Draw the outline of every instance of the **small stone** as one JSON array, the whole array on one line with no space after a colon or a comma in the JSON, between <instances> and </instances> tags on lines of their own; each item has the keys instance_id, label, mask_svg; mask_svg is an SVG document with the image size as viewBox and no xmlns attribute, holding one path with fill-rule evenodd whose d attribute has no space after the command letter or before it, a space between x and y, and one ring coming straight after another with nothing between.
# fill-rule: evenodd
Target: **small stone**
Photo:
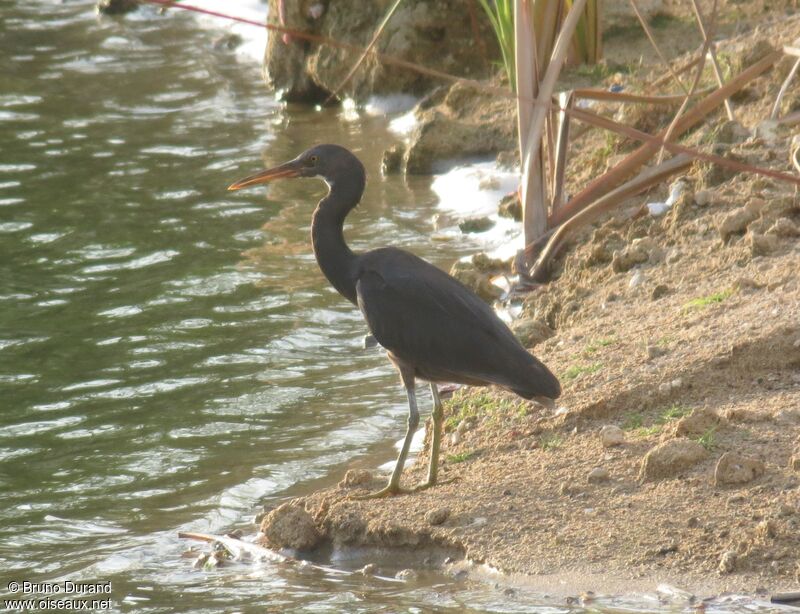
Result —
<instances>
[{"instance_id":1,"label":"small stone","mask_svg":"<svg viewBox=\"0 0 800 614\"><path fill-rule=\"evenodd\" d=\"M766 231L766 234L790 238L800 236L800 227L787 217L782 217L775 221L773 225Z\"/></svg>"},{"instance_id":2,"label":"small stone","mask_svg":"<svg viewBox=\"0 0 800 614\"><path fill-rule=\"evenodd\" d=\"M384 151L382 159L381 169L384 176L401 173L404 151L403 145L396 144Z\"/></svg>"},{"instance_id":3,"label":"small stone","mask_svg":"<svg viewBox=\"0 0 800 614\"><path fill-rule=\"evenodd\" d=\"M637 269L632 276L629 282L629 288L635 288L643 284L647 280L643 272Z\"/></svg>"},{"instance_id":4,"label":"small stone","mask_svg":"<svg viewBox=\"0 0 800 614\"><path fill-rule=\"evenodd\" d=\"M696 528L700 526L700 522L698 518L694 516L690 517L687 521L687 527L690 528Z\"/></svg>"},{"instance_id":5,"label":"small stone","mask_svg":"<svg viewBox=\"0 0 800 614\"><path fill-rule=\"evenodd\" d=\"M485 216L483 217L470 218L459 222L458 226L463 233L479 233L484 232L492 228L496 223L490 218Z\"/></svg>"},{"instance_id":6,"label":"small stone","mask_svg":"<svg viewBox=\"0 0 800 614\"><path fill-rule=\"evenodd\" d=\"M512 330L524 347L528 348L532 348L555 335L555 331L544 322L534 318L527 318L514 321L511 326Z\"/></svg>"},{"instance_id":7,"label":"small stone","mask_svg":"<svg viewBox=\"0 0 800 614\"><path fill-rule=\"evenodd\" d=\"M670 265L677 263L682 258L682 254L679 249L672 247L668 252L666 256L665 262Z\"/></svg>"},{"instance_id":8,"label":"small stone","mask_svg":"<svg viewBox=\"0 0 800 614\"><path fill-rule=\"evenodd\" d=\"M766 201L762 198L758 197L754 197L749 200L745 206L745 209L756 216L760 215L764 209L766 205Z\"/></svg>"},{"instance_id":9,"label":"small stone","mask_svg":"<svg viewBox=\"0 0 800 614\"><path fill-rule=\"evenodd\" d=\"M657 345L653 344L648 344L646 347L646 355L648 360L652 360L659 357L667 354L667 350Z\"/></svg>"},{"instance_id":10,"label":"small stone","mask_svg":"<svg viewBox=\"0 0 800 614\"><path fill-rule=\"evenodd\" d=\"M522 209L519 198L516 192L503 197L498 207L498 215L516 220L517 221L522 221Z\"/></svg>"},{"instance_id":11,"label":"small stone","mask_svg":"<svg viewBox=\"0 0 800 614\"><path fill-rule=\"evenodd\" d=\"M201 554L193 561L192 566L194 569L198 569L203 568L208 560L210 555L206 553Z\"/></svg>"},{"instance_id":12,"label":"small stone","mask_svg":"<svg viewBox=\"0 0 800 614\"><path fill-rule=\"evenodd\" d=\"M797 511L795 508L785 503L781 503L778 508L777 513L778 517L785 517L794 515Z\"/></svg>"},{"instance_id":13,"label":"small stone","mask_svg":"<svg viewBox=\"0 0 800 614\"><path fill-rule=\"evenodd\" d=\"M658 389L659 393L666 394L670 393L672 389L672 385L668 382L664 382L666 383L659 384Z\"/></svg>"},{"instance_id":14,"label":"small stone","mask_svg":"<svg viewBox=\"0 0 800 614\"><path fill-rule=\"evenodd\" d=\"M777 527L776 523L772 520L763 520L757 525L756 530L757 534L763 539L767 539L774 538L777 533Z\"/></svg>"},{"instance_id":15,"label":"small stone","mask_svg":"<svg viewBox=\"0 0 800 614\"><path fill-rule=\"evenodd\" d=\"M722 556L718 565L718 569L721 574L728 574L734 571L736 566L737 560L737 556L736 552L732 551L726 551Z\"/></svg>"},{"instance_id":16,"label":"small stone","mask_svg":"<svg viewBox=\"0 0 800 614\"><path fill-rule=\"evenodd\" d=\"M773 420L771 414L763 410L751 408L731 408L724 413L725 417L729 422L738 423L755 423L769 421Z\"/></svg>"},{"instance_id":17,"label":"small stone","mask_svg":"<svg viewBox=\"0 0 800 614\"><path fill-rule=\"evenodd\" d=\"M733 452L726 452L719 460L716 466L714 474L715 482L716 486L735 484L741 484L749 482L764 474L765 468L762 461L745 457Z\"/></svg>"},{"instance_id":18,"label":"small stone","mask_svg":"<svg viewBox=\"0 0 800 614\"><path fill-rule=\"evenodd\" d=\"M396 573L396 578L401 580L408 581L417 579L418 575L416 571L412 569L408 568L400 571Z\"/></svg>"},{"instance_id":19,"label":"small stone","mask_svg":"<svg viewBox=\"0 0 800 614\"><path fill-rule=\"evenodd\" d=\"M699 206L704 206L708 205L711 201L711 191L707 189L702 189L694 193L694 199L695 203Z\"/></svg>"},{"instance_id":20,"label":"small stone","mask_svg":"<svg viewBox=\"0 0 800 614\"><path fill-rule=\"evenodd\" d=\"M140 2L139 0L99 0L96 4L96 11L99 13L109 15L118 15L127 13L138 9Z\"/></svg>"},{"instance_id":21,"label":"small stone","mask_svg":"<svg viewBox=\"0 0 800 614\"><path fill-rule=\"evenodd\" d=\"M763 284L760 284L751 278L742 276L735 281L733 285L734 290L738 291L755 290L763 288Z\"/></svg>"},{"instance_id":22,"label":"small stone","mask_svg":"<svg viewBox=\"0 0 800 614\"><path fill-rule=\"evenodd\" d=\"M728 507L735 505L739 505L745 502L747 499L744 494L738 493L732 494L734 495L729 496L726 503Z\"/></svg>"},{"instance_id":23,"label":"small stone","mask_svg":"<svg viewBox=\"0 0 800 614\"><path fill-rule=\"evenodd\" d=\"M607 469L600 467L596 467L590 471L587 477L588 483L601 483L610 480L610 475Z\"/></svg>"},{"instance_id":24,"label":"small stone","mask_svg":"<svg viewBox=\"0 0 800 614\"><path fill-rule=\"evenodd\" d=\"M670 382L670 385L672 389L678 389L682 387L683 383L681 378L676 378Z\"/></svg>"},{"instance_id":25,"label":"small stone","mask_svg":"<svg viewBox=\"0 0 800 614\"><path fill-rule=\"evenodd\" d=\"M701 444L695 441L680 439L676 439L661 443L650 450L645 456L641 465L639 477L641 481L652 481L677 476L706 458L708 453Z\"/></svg>"},{"instance_id":26,"label":"small stone","mask_svg":"<svg viewBox=\"0 0 800 614\"><path fill-rule=\"evenodd\" d=\"M657 284L653 289L651 293L651 300L657 300L666 295L669 294L670 290L668 286L664 284Z\"/></svg>"},{"instance_id":27,"label":"small stone","mask_svg":"<svg viewBox=\"0 0 800 614\"><path fill-rule=\"evenodd\" d=\"M372 473L370 471L362 469L351 469L346 472L344 478L339 482L338 486L341 488L346 488L366 484L372 481L373 477Z\"/></svg>"},{"instance_id":28,"label":"small stone","mask_svg":"<svg viewBox=\"0 0 800 614\"><path fill-rule=\"evenodd\" d=\"M303 507L288 501L270 512L262 523L261 530L264 534L267 541L271 546L279 548L290 548L298 550L308 550L316 546L323 537L317 528L312 517Z\"/></svg>"},{"instance_id":29,"label":"small stone","mask_svg":"<svg viewBox=\"0 0 800 614\"><path fill-rule=\"evenodd\" d=\"M450 514L449 508L443 507L430 510L425 514L425 519L428 524L435 526L443 524L448 518Z\"/></svg>"},{"instance_id":30,"label":"small stone","mask_svg":"<svg viewBox=\"0 0 800 614\"><path fill-rule=\"evenodd\" d=\"M461 433L457 431L454 431L454 432L450 434L450 444L454 446L458 445L460 443L461 439Z\"/></svg>"},{"instance_id":31,"label":"small stone","mask_svg":"<svg viewBox=\"0 0 800 614\"><path fill-rule=\"evenodd\" d=\"M691 414L680 419L676 425L676 434L681 436L692 437L700 436L718 426L721 419L714 411L706 408L699 408L693 410Z\"/></svg>"},{"instance_id":32,"label":"small stone","mask_svg":"<svg viewBox=\"0 0 800 614\"><path fill-rule=\"evenodd\" d=\"M650 237L640 237L635 239L621 250L615 251L612 256L612 270L615 272L624 272L629 270L638 264L658 262L663 256L663 252Z\"/></svg>"},{"instance_id":33,"label":"small stone","mask_svg":"<svg viewBox=\"0 0 800 614\"><path fill-rule=\"evenodd\" d=\"M600 431L600 437L603 447L607 448L622 445L625 441L624 431L619 427L614 425L604 425Z\"/></svg>"},{"instance_id":34,"label":"small stone","mask_svg":"<svg viewBox=\"0 0 800 614\"><path fill-rule=\"evenodd\" d=\"M761 234L752 232L748 234L751 253L754 256L767 256L776 250L778 246L778 240L776 236L771 234Z\"/></svg>"},{"instance_id":35,"label":"small stone","mask_svg":"<svg viewBox=\"0 0 800 614\"><path fill-rule=\"evenodd\" d=\"M367 576L375 575L377 573L377 569L376 565L372 563L369 563L363 566L359 571L362 575Z\"/></svg>"},{"instance_id":36,"label":"small stone","mask_svg":"<svg viewBox=\"0 0 800 614\"><path fill-rule=\"evenodd\" d=\"M727 242L730 237L735 234L741 234L745 232L749 224L756 219L757 214L744 207L742 207L724 215L717 225L721 237L723 242Z\"/></svg>"}]
</instances>

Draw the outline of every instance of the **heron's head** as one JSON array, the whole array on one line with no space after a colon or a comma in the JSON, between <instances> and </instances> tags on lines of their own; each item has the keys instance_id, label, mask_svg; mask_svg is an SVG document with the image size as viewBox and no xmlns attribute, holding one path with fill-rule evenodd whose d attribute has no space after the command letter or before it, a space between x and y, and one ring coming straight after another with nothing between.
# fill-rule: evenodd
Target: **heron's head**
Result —
<instances>
[{"instance_id":1,"label":"heron's head","mask_svg":"<svg viewBox=\"0 0 800 614\"><path fill-rule=\"evenodd\" d=\"M341 180L347 178L360 180L363 186L364 174L364 168L360 161L347 149L338 145L330 144L321 144L308 149L292 160L280 165L250 176L236 182L229 186L228 190L236 190L282 178L317 177L325 180L331 187Z\"/></svg>"}]
</instances>

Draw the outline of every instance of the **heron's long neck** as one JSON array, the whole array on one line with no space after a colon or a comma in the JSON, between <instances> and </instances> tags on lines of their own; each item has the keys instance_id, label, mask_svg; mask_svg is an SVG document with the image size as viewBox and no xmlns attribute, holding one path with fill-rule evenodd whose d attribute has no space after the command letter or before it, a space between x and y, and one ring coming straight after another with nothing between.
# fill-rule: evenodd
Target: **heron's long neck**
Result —
<instances>
[{"instance_id":1,"label":"heron's long neck","mask_svg":"<svg viewBox=\"0 0 800 614\"><path fill-rule=\"evenodd\" d=\"M357 204L363 192L364 185L363 181L347 181L333 184L327 197L320 201L312 217L311 231L313 250L320 269L336 290L351 302L356 304L356 256L344 242L343 227L346 216Z\"/></svg>"}]
</instances>

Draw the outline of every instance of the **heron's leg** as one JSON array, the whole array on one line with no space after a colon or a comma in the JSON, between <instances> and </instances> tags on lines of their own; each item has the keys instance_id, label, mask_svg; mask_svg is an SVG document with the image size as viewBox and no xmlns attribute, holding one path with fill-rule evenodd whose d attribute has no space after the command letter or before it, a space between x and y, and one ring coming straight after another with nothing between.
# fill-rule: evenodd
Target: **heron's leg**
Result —
<instances>
[{"instance_id":1,"label":"heron's leg","mask_svg":"<svg viewBox=\"0 0 800 614\"><path fill-rule=\"evenodd\" d=\"M430 387L433 400L433 409L431 414L433 425L428 475L426 486L433 486L437 480L439 452L440 449L443 423L443 409L436 383L431 382Z\"/></svg>"},{"instance_id":2,"label":"heron's leg","mask_svg":"<svg viewBox=\"0 0 800 614\"><path fill-rule=\"evenodd\" d=\"M392 474L389 483L382 489L364 496L359 496L354 498L362 499L377 498L400 493L400 480L404 465L408 455L413 436L417 429L419 422L419 415L416 398L414 376L401 372L401 376L408 396L409 412L406 434Z\"/></svg>"}]
</instances>

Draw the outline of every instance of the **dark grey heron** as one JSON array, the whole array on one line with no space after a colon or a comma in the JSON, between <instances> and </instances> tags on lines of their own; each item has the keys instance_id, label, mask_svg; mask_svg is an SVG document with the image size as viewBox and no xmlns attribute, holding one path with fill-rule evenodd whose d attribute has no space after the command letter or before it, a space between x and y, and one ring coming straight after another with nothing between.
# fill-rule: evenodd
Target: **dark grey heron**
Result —
<instances>
[{"instance_id":1,"label":"dark grey heron","mask_svg":"<svg viewBox=\"0 0 800 614\"><path fill-rule=\"evenodd\" d=\"M367 175L362 164L349 150L337 145L324 144L310 148L291 161L235 182L228 189L236 190L282 178L322 178L327 184L330 192L319 203L312 216L311 235L313 250L320 269L336 290L360 309L372 334L398 370L407 394L409 407L408 428L388 486L367 496L378 497L401 493L400 478L419 419L415 389L416 378L430 382L433 399L433 429L427 480L413 490L428 488L437 483L438 459L442 433L443 411L436 382L448 382L479 386L496 385L511 391L524 398L546 401L560 397L561 389L558 379L535 357L522 346L507 326L484 301L450 275L407 251L392 247L381 248L358 254L350 250L343 237L343 225L348 214L361 200Z\"/></svg>"}]
</instances>

